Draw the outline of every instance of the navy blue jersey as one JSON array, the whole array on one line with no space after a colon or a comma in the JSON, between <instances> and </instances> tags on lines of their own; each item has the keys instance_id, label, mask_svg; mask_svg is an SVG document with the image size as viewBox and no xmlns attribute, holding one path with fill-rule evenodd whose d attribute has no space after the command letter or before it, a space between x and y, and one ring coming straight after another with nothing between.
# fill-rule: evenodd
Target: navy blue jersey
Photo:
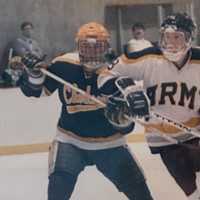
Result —
<instances>
[{"instance_id":1,"label":"navy blue jersey","mask_svg":"<svg viewBox=\"0 0 200 200\"><path fill-rule=\"evenodd\" d=\"M104 109L98 104L79 93L51 78L47 76L46 77L42 88L38 89L25 83L29 80L22 77L20 86L23 92L27 96L32 96L39 97L43 88L49 96L51 94L58 89L59 98L62 104L61 114L58 123L58 127L63 129L67 131L70 131L79 136L84 137L107 137L119 133L108 121L104 115ZM60 59L58 58L49 66L48 71L60 77L66 81L96 97L102 100L104 99L100 94L97 88L97 74L94 74L91 78L86 78L84 73L83 68L79 63L71 60L65 59Z\"/></svg>"}]
</instances>

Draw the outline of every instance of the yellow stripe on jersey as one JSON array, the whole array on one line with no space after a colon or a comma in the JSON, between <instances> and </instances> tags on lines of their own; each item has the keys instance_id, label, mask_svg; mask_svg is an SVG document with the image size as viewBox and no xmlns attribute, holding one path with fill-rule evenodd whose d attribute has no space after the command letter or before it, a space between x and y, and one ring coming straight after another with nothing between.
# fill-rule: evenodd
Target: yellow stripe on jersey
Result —
<instances>
[{"instance_id":1,"label":"yellow stripe on jersey","mask_svg":"<svg viewBox=\"0 0 200 200\"><path fill-rule=\"evenodd\" d=\"M63 96L67 105L66 108L67 112L70 113L74 113L79 112L96 110L103 107L89 98L70 88L66 86L64 86L63 89ZM91 87L89 84L86 89L86 93L89 95L91 95ZM97 97L100 101L105 102L107 101L107 98L105 97L99 97L101 96ZM73 84L76 88L76 86L79 87L75 84Z\"/></svg>"},{"instance_id":2,"label":"yellow stripe on jersey","mask_svg":"<svg viewBox=\"0 0 200 200\"><path fill-rule=\"evenodd\" d=\"M167 59L162 55L153 55L155 54L146 55L136 58L134 58L130 59L123 54L120 58L121 58L121 59L125 64L129 64L136 63L140 61L144 60L148 58L164 59Z\"/></svg>"}]
</instances>

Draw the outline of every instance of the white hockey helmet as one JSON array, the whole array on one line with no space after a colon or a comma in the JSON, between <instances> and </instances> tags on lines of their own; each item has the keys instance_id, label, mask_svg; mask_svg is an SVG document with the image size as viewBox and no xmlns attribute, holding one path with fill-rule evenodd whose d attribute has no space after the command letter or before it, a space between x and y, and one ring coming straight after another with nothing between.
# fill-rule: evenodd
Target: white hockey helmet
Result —
<instances>
[{"instance_id":1,"label":"white hockey helmet","mask_svg":"<svg viewBox=\"0 0 200 200\"><path fill-rule=\"evenodd\" d=\"M161 25L161 29L160 46L163 53L165 57L169 60L173 62L177 62L183 58L191 47L191 43L194 33L196 26L191 18L185 13L178 13L167 17L163 22Z\"/></svg>"},{"instance_id":2,"label":"white hockey helmet","mask_svg":"<svg viewBox=\"0 0 200 200\"><path fill-rule=\"evenodd\" d=\"M109 46L110 35L104 26L98 23L94 22L90 22L81 26L76 36L76 41L77 43L79 56L81 64L82 64L92 71L98 69L105 61L105 54L107 53Z\"/></svg>"}]
</instances>

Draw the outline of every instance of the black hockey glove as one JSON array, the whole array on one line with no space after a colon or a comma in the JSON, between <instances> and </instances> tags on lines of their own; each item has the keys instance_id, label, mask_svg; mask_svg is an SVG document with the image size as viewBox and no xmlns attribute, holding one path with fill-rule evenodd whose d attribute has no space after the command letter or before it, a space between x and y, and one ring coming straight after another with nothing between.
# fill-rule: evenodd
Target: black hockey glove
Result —
<instances>
[{"instance_id":1,"label":"black hockey glove","mask_svg":"<svg viewBox=\"0 0 200 200\"><path fill-rule=\"evenodd\" d=\"M23 63L25 70L28 74L30 76L34 78L40 78L44 75L43 74L40 70L42 68L47 68L47 66L44 61L44 60L46 56L46 55L41 58L40 58L33 54L29 53L26 54L22 57L21 62Z\"/></svg>"},{"instance_id":2,"label":"black hockey glove","mask_svg":"<svg viewBox=\"0 0 200 200\"><path fill-rule=\"evenodd\" d=\"M47 68L44 66L48 66L44 63L44 58L46 57L40 58L38 57L33 54L29 53L27 53L21 58L21 62L22 62L24 66L24 70L23 77L21 80L21 84L28 85L30 89L31 88L35 90L42 90L40 89L44 86L43 85L45 79L45 76L40 69L43 68Z\"/></svg>"},{"instance_id":3,"label":"black hockey glove","mask_svg":"<svg viewBox=\"0 0 200 200\"><path fill-rule=\"evenodd\" d=\"M129 112L129 116L131 116L133 118L140 118L145 117L143 118L148 119L149 115L149 100L147 96L142 89L142 87L136 84L135 83L131 78L125 77L119 77L115 82L117 87L122 94L124 98L127 103L127 105Z\"/></svg>"},{"instance_id":4,"label":"black hockey glove","mask_svg":"<svg viewBox=\"0 0 200 200\"><path fill-rule=\"evenodd\" d=\"M25 54L22 58L21 61L28 69L33 71L37 71L41 68L42 68L44 64L44 60L46 56L46 55L41 58L40 58L33 54L29 53Z\"/></svg>"},{"instance_id":5,"label":"black hockey glove","mask_svg":"<svg viewBox=\"0 0 200 200\"><path fill-rule=\"evenodd\" d=\"M134 123L132 119L129 116L129 109L128 109L126 101L124 100L122 96L118 95L121 93L119 92L116 93L116 94L108 98L107 105L105 109L105 115L108 120L113 126L115 128L118 130L122 133L126 134L130 132L131 132L134 127Z\"/></svg>"}]
</instances>

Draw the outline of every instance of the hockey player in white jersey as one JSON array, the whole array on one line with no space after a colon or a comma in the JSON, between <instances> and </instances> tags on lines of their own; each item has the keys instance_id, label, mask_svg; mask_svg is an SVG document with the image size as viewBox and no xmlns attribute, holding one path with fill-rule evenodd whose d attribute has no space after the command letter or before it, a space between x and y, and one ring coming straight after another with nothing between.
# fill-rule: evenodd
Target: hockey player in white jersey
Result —
<instances>
[{"instance_id":1,"label":"hockey player in white jersey","mask_svg":"<svg viewBox=\"0 0 200 200\"><path fill-rule=\"evenodd\" d=\"M139 52L133 53L125 52L111 69L106 71L100 75L98 80L99 86L103 93L107 94L111 94L117 91L121 91L131 110L134 117L149 116L149 107L153 111L198 130L200 126L200 116L199 112L200 106L200 50L196 48L191 48L191 41L196 27L192 19L187 14L177 13L167 17L161 25L160 40L160 47L152 47ZM195 200L200 199L200 186L198 180L200 177L200 161L199 138L163 122L155 118L150 118L146 125L146 137L152 153L159 153L163 162L172 176L190 200ZM143 90L137 86L136 80L143 80ZM175 140L181 144L176 144ZM150 99L150 107L148 102Z\"/></svg>"}]
</instances>

